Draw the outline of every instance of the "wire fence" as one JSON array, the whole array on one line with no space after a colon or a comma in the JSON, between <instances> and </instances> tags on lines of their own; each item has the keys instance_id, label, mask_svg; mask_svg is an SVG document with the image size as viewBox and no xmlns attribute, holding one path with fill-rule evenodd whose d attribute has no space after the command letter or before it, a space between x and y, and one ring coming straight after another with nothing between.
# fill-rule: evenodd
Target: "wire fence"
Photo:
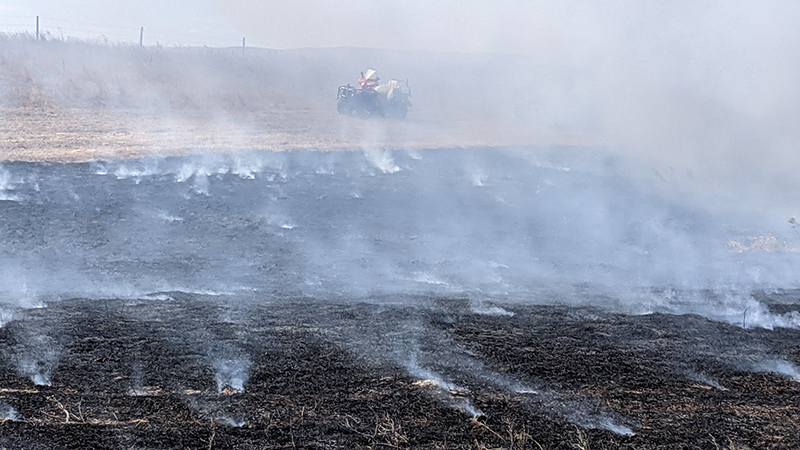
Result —
<instances>
[{"instance_id":1,"label":"wire fence","mask_svg":"<svg viewBox=\"0 0 800 450\"><path fill-rule=\"evenodd\" d=\"M234 38L223 36L202 35L194 33L168 32L158 32L154 33L143 27L122 27L85 21L81 21L45 16L0 15L0 34L13 35L25 35L44 40L76 40L123 44L146 45L203 46L223 47L244 46L244 38Z\"/></svg>"}]
</instances>

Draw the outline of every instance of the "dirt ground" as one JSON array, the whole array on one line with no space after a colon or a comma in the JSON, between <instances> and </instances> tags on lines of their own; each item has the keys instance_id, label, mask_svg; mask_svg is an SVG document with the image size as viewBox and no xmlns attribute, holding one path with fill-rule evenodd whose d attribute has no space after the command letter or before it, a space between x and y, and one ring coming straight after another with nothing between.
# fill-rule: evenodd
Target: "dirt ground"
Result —
<instances>
[{"instance_id":1,"label":"dirt ground","mask_svg":"<svg viewBox=\"0 0 800 450\"><path fill-rule=\"evenodd\" d=\"M318 302L311 299L236 302L170 292L166 300L71 300L32 310L0 329L0 406L13 408L13 419L0 422L0 449L156 448L161 449L337 448L674 449L791 449L800 447L800 383L781 376L737 369L755 354L787 352L796 363L800 359L798 330L745 329L692 316L626 316L561 306L504 306L514 316L476 314L464 299L412 299L401 302ZM240 390L220 380L219 359L245 362L247 377ZM411 375L416 363L409 363L405 350L428 360L426 371ZM21 362L31 350L39 355L35 370ZM29 374L39 372L51 385L34 385ZM505 380L524 382L511 390ZM450 379L449 386L433 374Z\"/></svg>"}]
</instances>

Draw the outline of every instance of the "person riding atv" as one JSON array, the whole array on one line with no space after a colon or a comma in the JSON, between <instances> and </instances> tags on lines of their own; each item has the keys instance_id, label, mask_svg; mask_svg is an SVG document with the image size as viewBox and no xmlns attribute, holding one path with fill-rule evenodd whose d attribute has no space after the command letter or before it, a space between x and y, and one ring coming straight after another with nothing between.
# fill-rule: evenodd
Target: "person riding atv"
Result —
<instances>
[{"instance_id":1,"label":"person riding atv","mask_svg":"<svg viewBox=\"0 0 800 450\"><path fill-rule=\"evenodd\" d=\"M392 80L382 86L376 70L370 69L359 78L359 87L355 88L349 84L345 86L340 86L337 95L338 100L337 109L340 114L356 116L362 118L379 117L404 119L411 104L410 99L411 93L406 80L406 89L403 90L400 81Z\"/></svg>"}]
</instances>

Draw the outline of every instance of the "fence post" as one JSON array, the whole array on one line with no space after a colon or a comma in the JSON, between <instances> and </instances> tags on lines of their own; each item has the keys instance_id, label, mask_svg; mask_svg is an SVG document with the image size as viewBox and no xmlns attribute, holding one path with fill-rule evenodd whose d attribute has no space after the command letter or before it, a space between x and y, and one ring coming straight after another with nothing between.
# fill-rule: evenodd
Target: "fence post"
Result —
<instances>
[{"instance_id":1,"label":"fence post","mask_svg":"<svg viewBox=\"0 0 800 450\"><path fill-rule=\"evenodd\" d=\"M39 40L39 17L37 14L36 19L36 40Z\"/></svg>"},{"instance_id":2,"label":"fence post","mask_svg":"<svg viewBox=\"0 0 800 450\"><path fill-rule=\"evenodd\" d=\"M141 48L143 45L143 35L144 27L141 27L140 30L140 37L139 42Z\"/></svg>"},{"instance_id":3,"label":"fence post","mask_svg":"<svg viewBox=\"0 0 800 450\"><path fill-rule=\"evenodd\" d=\"M244 57L245 51L245 37L243 37L242 44L242 54Z\"/></svg>"}]
</instances>

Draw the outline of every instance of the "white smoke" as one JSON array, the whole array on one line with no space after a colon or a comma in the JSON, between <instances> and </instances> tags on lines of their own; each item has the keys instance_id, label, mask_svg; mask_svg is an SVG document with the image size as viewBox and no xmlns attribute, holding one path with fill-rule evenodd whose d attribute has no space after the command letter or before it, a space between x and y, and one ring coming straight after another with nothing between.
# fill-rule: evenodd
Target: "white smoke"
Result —
<instances>
[{"instance_id":1,"label":"white smoke","mask_svg":"<svg viewBox=\"0 0 800 450\"><path fill-rule=\"evenodd\" d=\"M464 388L445 380L442 376L428 369L421 367L418 362L416 354L411 356L411 358L403 365L410 374L424 382L426 381L433 386L438 387L447 391L464 391Z\"/></svg>"},{"instance_id":2,"label":"white smoke","mask_svg":"<svg viewBox=\"0 0 800 450\"><path fill-rule=\"evenodd\" d=\"M284 155L277 153L266 154L262 153L250 153L224 154L208 153L187 159L171 158L145 158L134 161L114 161L101 164L94 163L97 167L95 173L99 175L104 175L110 172L119 179L132 179L138 184L145 178L169 176L176 182L183 183L191 180L206 179L231 174L243 179L252 180L266 172L266 176L285 178L287 175L283 166Z\"/></svg>"},{"instance_id":3,"label":"white smoke","mask_svg":"<svg viewBox=\"0 0 800 450\"><path fill-rule=\"evenodd\" d=\"M247 425L248 422L245 420L240 418L236 418L232 416L225 416L221 417L218 417L214 419L216 423L219 423L220 425L237 428L240 428Z\"/></svg>"},{"instance_id":4,"label":"white smoke","mask_svg":"<svg viewBox=\"0 0 800 450\"><path fill-rule=\"evenodd\" d=\"M20 419L20 417L16 409L4 403L0 402L0 422L5 421L16 421Z\"/></svg>"},{"instance_id":5,"label":"white smoke","mask_svg":"<svg viewBox=\"0 0 800 450\"><path fill-rule=\"evenodd\" d=\"M712 387L719 390L727 390L717 381L711 377L704 373L698 373L692 372L686 374L687 378L692 380Z\"/></svg>"},{"instance_id":6,"label":"white smoke","mask_svg":"<svg viewBox=\"0 0 800 450\"><path fill-rule=\"evenodd\" d=\"M780 374L790 378L796 381L800 382L800 367L784 359L767 359L754 364L751 369L757 372L766 372Z\"/></svg>"},{"instance_id":7,"label":"white smoke","mask_svg":"<svg viewBox=\"0 0 800 450\"><path fill-rule=\"evenodd\" d=\"M13 192L15 188L16 182L9 171L5 167L0 164L0 201L19 201L19 197Z\"/></svg>"},{"instance_id":8,"label":"white smoke","mask_svg":"<svg viewBox=\"0 0 800 450\"><path fill-rule=\"evenodd\" d=\"M32 381L36 386L50 386L52 382L51 377L58 365L61 355L62 347L50 334L47 330L31 328L23 328L18 338L18 343L10 349L9 359L14 363L18 372Z\"/></svg>"},{"instance_id":9,"label":"white smoke","mask_svg":"<svg viewBox=\"0 0 800 450\"><path fill-rule=\"evenodd\" d=\"M470 304L470 310L474 313L483 315L496 316L505 316L510 317L515 315L514 313L496 305L487 304L487 302L483 301L472 301Z\"/></svg>"},{"instance_id":10,"label":"white smoke","mask_svg":"<svg viewBox=\"0 0 800 450\"><path fill-rule=\"evenodd\" d=\"M402 170L395 163L393 156L391 151L383 149L372 148L364 151L370 163L380 170L384 174L392 174Z\"/></svg>"},{"instance_id":11,"label":"white smoke","mask_svg":"<svg viewBox=\"0 0 800 450\"><path fill-rule=\"evenodd\" d=\"M628 427L621 425L617 424L609 418L604 418L600 420L598 428L607 430L620 435L631 436L634 434L632 429Z\"/></svg>"},{"instance_id":12,"label":"white smoke","mask_svg":"<svg viewBox=\"0 0 800 450\"><path fill-rule=\"evenodd\" d=\"M237 392L244 392L246 383L249 378L249 369L251 364L249 360L239 359L218 359L213 362L215 369L215 377L218 393L222 393L226 388L230 388Z\"/></svg>"}]
</instances>

